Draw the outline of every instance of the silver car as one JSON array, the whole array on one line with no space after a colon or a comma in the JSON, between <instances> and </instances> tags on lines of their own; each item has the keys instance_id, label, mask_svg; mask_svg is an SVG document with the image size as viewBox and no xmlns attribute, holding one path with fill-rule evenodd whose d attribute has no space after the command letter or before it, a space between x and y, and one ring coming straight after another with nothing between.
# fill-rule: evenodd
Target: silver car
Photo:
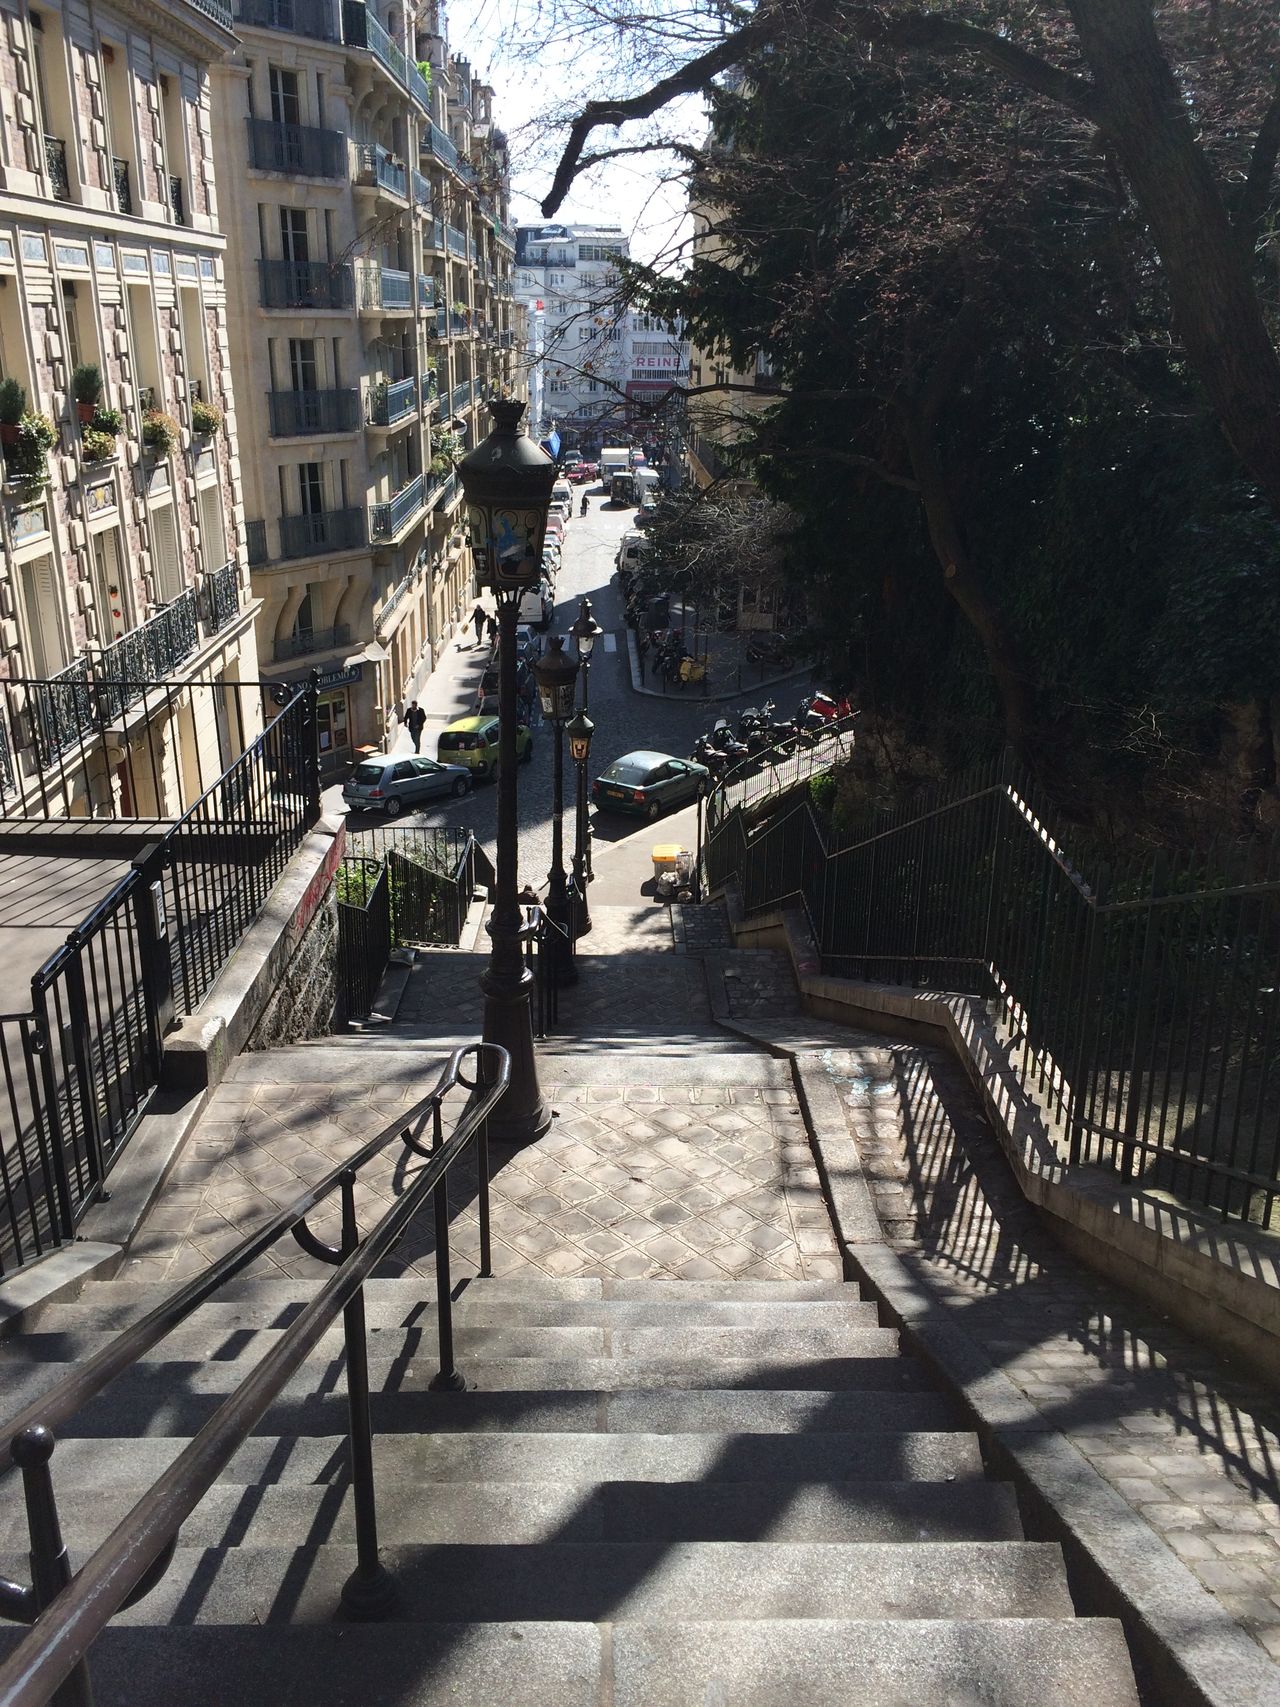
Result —
<instances>
[{"instance_id":1,"label":"silver car","mask_svg":"<svg viewBox=\"0 0 1280 1707\"><path fill-rule=\"evenodd\" d=\"M462 766L443 764L423 756L409 755L374 755L362 761L343 785L343 798L349 809L357 812L380 810L389 818L396 818L404 811L441 795L463 796L471 790L473 783L471 771Z\"/></svg>"}]
</instances>

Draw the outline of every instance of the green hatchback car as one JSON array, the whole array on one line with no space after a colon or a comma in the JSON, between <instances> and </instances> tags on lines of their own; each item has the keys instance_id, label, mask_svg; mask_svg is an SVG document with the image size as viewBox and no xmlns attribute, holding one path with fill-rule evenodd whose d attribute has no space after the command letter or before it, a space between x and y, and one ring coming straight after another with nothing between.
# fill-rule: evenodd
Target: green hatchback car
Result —
<instances>
[{"instance_id":1,"label":"green hatchback car","mask_svg":"<svg viewBox=\"0 0 1280 1707\"><path fill-rule=\"evenodd\" d=\"M710 779L709 769L697 763L654 751L638 750L624 755L610 764L592 784L592 800L599 809L638 814L654 821L667 809L693 801Z\"/></svg>"},{"instance_id":2,"label":"green hatchback car","mask_svg":"<svg viewBox=\"0 0 1280 1707\"><path fill-rule=\"evenodd\" d=\"M497 773L499 751L499 718L493 715L479 715L456 720L440 733L437 744L437 758L443 764L463 766L478 780ZM517 727L516 746L518 761L523 764L532 758L533 738L528 728L521 725Z\"/></svg>"}]
</instances>

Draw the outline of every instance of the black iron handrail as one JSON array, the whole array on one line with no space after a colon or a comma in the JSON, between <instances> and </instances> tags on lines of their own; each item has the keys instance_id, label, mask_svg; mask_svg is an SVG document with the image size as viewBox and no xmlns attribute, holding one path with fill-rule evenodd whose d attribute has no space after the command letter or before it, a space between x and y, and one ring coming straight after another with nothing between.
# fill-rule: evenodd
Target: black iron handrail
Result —
<instances>
[{"instance_id":1,"label":"black iron handrail","mask_svg":"<svg viewBox=\"0 0 1280 1707\"><path fill-rule=\"evenodd\" d=\"M31 1595L17 1585L0 1585L0 1615L23 1618L43 1602L31 1631L0 1669L2 1707L42 1707L67 1679L80 1682L83 1700L89 1699L85 1660L90 1646L113 1616L162 1574L182 1524L342 1311L347 1355L351 1473L356 1512L357 1565L342 1594L348 1609L367 1617L388 1610L395 1591L378 1558L363 1297L364 1283L405 1232L430 1194L434 1197L440 1368L431 1387L459 1391L465 1384L454 1363L446 1175L458 1158L477 1142L481 1277L490 1274L487 1118L507 1088L511 1061L500 1045L480 1043L453 1050L432 1092L194 1280L112 1341L0 1431L0 1464L19 1464L26 1484L34 1583ZM53 1430L288 1231L305 1251L337 1270L171 1465L71 1579L61 1538L48 1468ZM377 1225L361 1240L355 1219L354 1188L358 1170L397 1137L427 1164ZM342 1192L342 1241L339 1247L324 1246L306 1224L306 1216L337 1185ZM441 1114L446 1096L459 1085L472 1095L446 1142ZM474 1077L462 1071L467 1056L475 1056ZM420 1141L429 1121L430 1149Z\"/></svg>"}]
</instances>

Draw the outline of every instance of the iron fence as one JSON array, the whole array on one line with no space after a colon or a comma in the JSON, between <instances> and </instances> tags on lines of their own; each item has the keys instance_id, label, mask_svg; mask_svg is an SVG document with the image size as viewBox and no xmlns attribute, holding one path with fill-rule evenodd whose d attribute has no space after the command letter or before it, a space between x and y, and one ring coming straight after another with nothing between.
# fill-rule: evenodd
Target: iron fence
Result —
<instances>
[{"instance_id":1,"label":"iron fence","mask_svg":"<svg viewBox=\"0 0 1280 1707\"><path fill-rule=\"evenodd\" d=\"M320 809L314 690L306 687L251 724L241 698L239 731L233 735L225 707L218 738L239 743L188 808L167 828L161 823L127 872L31 979L31 1013L0 1016L0 1275L70 1238L131 1135L161 1077L164 1035L176 1016L194 1011L213 985ZM188 713L193 684L168 682L167 714L183 699ZM199 742L188 752L187 789L200 778ZM280 690L253 685L253 692L276 695Z\"/></svg>"},{"instance_id":2,"label":"iron fence","mask_svg":"<svg viewBox=\"0 0 1280 1707\"><path fill-rule=\"evenodd\" d=\"M247 118L251 166L256 169L274 171L290 175L338 179L344 175L347 162L346 139L342 132L325 128L252 117Z\"/></svg>"},{"instance_id":3,"label":"iron fence","mask_svg":"<svg viewBox=\"0 0 1280 1707\"><path fill-rule=\"evenodd\" d=\"M347 855L339 871L339 982L344 998L344 1017L349 1020L363 1019L369 1012L392 949L425 944L456 946L460 939L477 878L477 847L471 832L415 826L387 826L361 838L361 851ZM385 908L387 929L383 932L380 909Z\"/></svg>"},{"instance_id":4,"label":"iron fence","mask_svg":"<svg viewBox=\"0 0 1280 1707\"><path fill-rule=\"evenodd\" d=\"M713 795L708 816L707 869L713 888L736 876L748 914L796 900L805 906L826 973L973 994L984 1002L1025 1087L1043 1101L1065 1160L1099 1165L1138 1185L1168 1191L1228 1218L1270 1225L1280 1190L1280 1107L1273 1094L1273 1061L1280 1017L1280 844L1222 843L1210 851L1108 864L1078 860L1032 787L1007 759L921 804L862 824L835 843L804 792L775 797L762 811Z\"/></svg>"}]
</instances>

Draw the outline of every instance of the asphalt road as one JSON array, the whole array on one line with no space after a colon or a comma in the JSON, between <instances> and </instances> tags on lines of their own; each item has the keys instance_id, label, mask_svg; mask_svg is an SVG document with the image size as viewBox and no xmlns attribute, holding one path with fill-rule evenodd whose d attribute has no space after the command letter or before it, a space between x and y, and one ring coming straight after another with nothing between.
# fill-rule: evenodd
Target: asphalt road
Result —
<instances>
[{"instance_id":1,"label":"asphalt road","mask_svg":"<svg viewBox=\"0 0 1280 1707\"><path fill-rule=\"evenodd\" d=\"M569 525L558 583L556 617L549 632L565 632L577 615L581 596L588 595L604 632L595 649L590 672L590 714L596 726L589 775L593 776L626 751L645 748L688 757L696 736L716 720L758 697L758 690L742 694L741 701L704 703L694 689L659 697L635 693L630 683L621 595L614 573L614 559L622 533L634 525L634 510L602 507L599 489L590 489L591 510L585 518L576 514ZM594 859L599 875L591 893L613 902L639 896L650 869L650 850L655 841L691 839L694 813L686 810L654 826L632 817L592 813ZM534 726L534 759L519 770L520 880L544 890L552 852L553 735L549 725ZM490 648L472 646L468 628L461 644L452 644L418 698L427 715L421 751L434 757L437 735L449 722L473 712L475 688ZM399 818L398 823L470 827L492 855L496 831L496 790L483 783L470 796ZM567 870L573 846L573 766L565 753L565 865ZM354 813L348 820L353 841L381 819ZM342 811L341 789L333 788L325 795L328 809ZM402 731L395 748L409 747Z\"/></svg>"}]
</instances>

